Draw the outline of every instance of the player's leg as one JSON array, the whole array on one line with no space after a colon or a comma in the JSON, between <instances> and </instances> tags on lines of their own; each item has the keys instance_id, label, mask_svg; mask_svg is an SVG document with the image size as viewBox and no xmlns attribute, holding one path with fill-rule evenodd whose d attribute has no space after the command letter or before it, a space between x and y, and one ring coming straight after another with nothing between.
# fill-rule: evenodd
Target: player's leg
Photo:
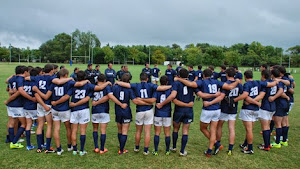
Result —
<instances>
[{"instance_id":1,"label":"player's leg","mask_svg":"<svg viewBox=\"0 0 300 169\"><path fill-rule=\"evenodd\" d=\"M235 140L235 121L237 120L228 120L229 136L229 142L228 155L231 155L231 152L229 152L233 150L233 148Z\"/></svg>"},{"instance_id":2,"label":"player's leg","mask_svg":"<svg viewBox=\"0 0 300 169\"><path fill-rule=\"evenodd\" d=\"M31 144L31 133L32 119L30 117L26 117L26 125L25 132L26 136L27 150L32 150L34 148Z\"/></svg>"},{"instance_id":3,"label":"player's leg","mask_svg":"<svg viewBox=\"0 0 300 169\"><path fill-rule=\"evenodd\" d=\"M176 152L177 142L178 136L178 132L180 128L181 124L181 122L177 123L176 121L173 121L173 131L172 136L173 148L172 146L171 151Z\"/></svg>"},{"instance_id":4,"label":"player's leg","mask_svg":"<svg viewBox=\"0 0 300 169\"><path fill-rule=\"evenodd\" d=\"M264 146L261 145L258 147L259 149L268 151L269 150L269 146L270 132L270 121L265 119L261 119L260 121L262 130L263 132L263 136ZM266 111L265 113L267 113Z\"/></svg>"},{"instance_id":5,"label":"player's leg","mask_svg":"<svg viewBox=\"0 0 300 169\"><path fill-rule=\"evenodd\" d=\"M99 153L100 150L98 144L98 137L99 123L92 123L93 129L93 137L95 149L94 150L95 153Z\"/></svg>"},{"instance_id":6,"label":"player's leg","mask_svg":"<svg viewBox=\"0 0 300 169\"><path fill-rule=\"evenodd\" d=\"M61 149L62 151L61 147L60 138L60 133L61 121L59 120L54 120L53 123L54 127L53 125L54 129L53 135L55 142L56 146L58 155L61 155Z\"/></svg>"},{"instance_id":7,"label":"player's leg","mask_svg":"<svg viewBox=\"0 0 300 169\"><path fill-rule=\"evenodd\" d=\"M80 155L82 156L86 154L86 151L84 149L86 138L86 129L88 125L88 123L86 123L78 125L80 126L80 146L81 144L80 151Z\"/></svg>"},{"instance_id":8,"label":"player's leg","mask_svg":"<svg viewBox=\"0 0 300 169\"><path fill-rule=\"evenodd\" d=\"M216 137L217 143L221 144L222 132L222 128L225 121L223 120L219 120L218 125L217 123L217 128Z\"/></svg>"},{"instance_id":9,"label":"player's leg","mask_svg":"<svg viewBox=\"0 0 300 169\"><path fill-rule=\"evenodd\" d=\"M106 137L106 131L108 123L100 123L100 130L101 134L100 137L100 141L101 145L100 146L100 154L102 154L108 151L105 147Z\"/></svg>"},{"instance_id":10,"label":"player's leg","mask_svg":"<svg viewBox=\"0 0 300 169\"><path fill-rule=\"evenodd\" d=\"M135 142L135 146L134 151L137 152L139 151L139 146L141 138L141 134L143 129L143 125L137 125L136 123L136 127Z\"/></svg>"},{"instance_id":11,"label":"player's leg","mask_svg":"<svg viewBox=\"0 0 300 169\"><path fill-rule=\"evenodd\" d=\"M209 123L206 123L200 122L200 130L204 135L207 139L210 139L210 132L208 130Z\"/></svg>"},{"instance_id":12,"label":"player's leg","mask_svg":"<svg viewBox=\"0 0 300 169\"><path fill-rule=\"evenodd\" d=\"M36 132L37 142L37 152L41 152L42 150L42 140L44 139L42 133L44 132L42 132L44 128L45 118L44 116L39 116L38 119L38 124Z\"/></svg>"},{"instance_id":13,"label":"player's leg","mask_svg":"<svg viewBox=\"0 0 300 169\"><path fill-rule=\"evenodd\" d=\"M55 151L51 149L50 145L51 145L52 130L53 120L52 113L50 112L49 114L45 115L45 117L47 124L46 139L46 148L45 153L54 153Z\"/></svg>"},{"instance_id":14,"label":"player's leg","mask_svg":"<svg viewBox=\"0 0 300 169\"><path fill-rule=\"evenodd\" d=\"M71 128L71 124L69 120L67 121L65 121L64 124L66 129L67 143L68 151L72 151L73 150L72 148L72 144L71 140L72 142L71 135L72 133Z\"/></svg>"},{"instance_id":15,"label":"player's leg","mask_svg":"<svg viewBox=\"0 0 300 169\"><path fill-rule=\"evenodd\" d=\"M283 117L281 116L274 116L274 120L276 129L276 138L275 143L272 143L272 147L277 148L281 148L280 139L280 138L282 135L282 123Z\"/></svg>"},{"instance_id":16,"label":"player's leg","mask_svg":"<svg viewBox=\"0 0 300 169\"><path fill-rule=\"evenodd\" d=\"M150 142L151 136L151 131L152 125L150 124L146 125L144 125L144 155L148 155L149 151L148 150Z\"/></svg>"},{"instance_id":17,"label":"player's leg","mask_svg":"<svg viewBox=\"0 0 300 169\"><path fill-rule=\"evenodd\" d=\"M208 149L205 154L206 154L207 158L208 156L209 158L212 151L214 144L215 146L216 140L216 135L218 122L216 121L211 121L210 123L209 138L209 145ZM216 155L216 152L215 153Z\"/></svg>"},{"instance_id":18,"label":"player's leg","mask_svg":"<svg viewBox=\"0 0 300 169\"><path fill-rule=\"evenodd\" d=\"M16 144L23 133L24 133L26 125L26 118L24 117L18 117L18 119L21 124L21 126L19 127L17 132L13 140L12 144Z\"/></svg>"},{"instance_id":19,"label":"player's leg","mask_svg":"<svg viewBox=\"0 0 300 169\"><path fill-rule=\"evenodd\" d=\"M73 155L76 155L78 150L77 147L77 135L78 127L78 123L73 123L71 124L72 128L71 131L72 129L71 137L73 149Z\"/></svg>"},{"instance_id":20,"label":"player's leg","mask_svg":"<svg viewBox=\"0 0 300 169\"><path fill-rule=\"evenodd\" d=\"M171 140L170 135L171 129L171 125L167 125L168 126L164 126L165 141L166 149L166 155L169 155L170 153L170 144ZM171 124L171 118L169 118L170 123L169 121L170 124Z\"/></svg>"},{"instance_id":21,"label":"player's leg","mask_svg":"<svg viewBox=\"0 0 300 169\"><path fill-rule=\"evenodd\" d=\"M120 148L119 153L120 155L124 153L128 153L128 151L124 149L126 144L128 132L129 131L130 123L123 123L121 124L122 128L122 134L120 140Z\"/></svg>"},{"instance_id":22,"label":"player's leg","mask_svg":"<svg viewBox=\"0 0 300 169\"><path fill-rule=\"evenodd\" d=\"M282 124L282 136L283 138L281 144L284 146L288 146L287 138L288 136L288 117L286 114L284 117L283 115Z\"/></svg>"},{"instance_id":23,"label":"player's leg","mask_svg":"<svg viewBox=\"0 0 300 169\"><path fill-rule=\"evenodd\" d=\"M12 116L9 116L8 128L9 142L12 142L14 138L15 132L14 128L16 121Z\"/></svg>"},{"instance_id":24,"label":"player's leg","mask_svg":"<svg viewBox=\"0 0 300 169\"><path fill-rule=\"evenodd\" d=\"M246 137L248 145L248 149L246 150L241 150L245 153L249 154L253 154L253 126L254 122L250 121L243 121L244 126L246 131Z\"/></svg>"},{"instance_id":25,"label":"player's leg","mask_svg":"<svg viewBox=\"0 0 300 169\"><path fill-rule=\"evenodd\" d=\"M119 143L120 145L120 141L122 134L122 124L118 122L117 123L117 128L118 132L117 130L118 135L117 133Z\"/></svg>"},{"instance_id":26,"label":"player's leg","mask_svg":"<svg viewBox=\"0 0 300 169\"><path fill-rule=\"evenodd\" d=\"M156 121L159 119L155 118L156 122L155 120L154 130L155 128L154 143L154 152L151 152L155 155L158 155L158 147L160 138L159 138L161 131L162 126L157 124Z\"/></svg>"},{"instance_id":27,"label":"player's leg","mask_svg":"<svg viewBox=\"0 0 300 169\"><path fill-rule=\"evenodd\" d=\"M188 139L188 135L189 131L190 123L183 123L182 130L182 135L181 146L180 155L186 156L187 154L187 152L185 150L186 144L187 146Z\"/></svg>"}]
</instances>

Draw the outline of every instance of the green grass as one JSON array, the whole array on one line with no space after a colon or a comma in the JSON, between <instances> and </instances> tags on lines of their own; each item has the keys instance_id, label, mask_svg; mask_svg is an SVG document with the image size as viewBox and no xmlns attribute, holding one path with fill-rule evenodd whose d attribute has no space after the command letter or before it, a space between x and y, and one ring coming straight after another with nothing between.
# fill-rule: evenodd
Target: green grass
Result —
<instances>
[{"instance_id":1,"label":"green grass","mask_svg":"<svg viewBox=\"0 0 300 169\"><path fill-rule=\"evenodd\" d=\"M0 82L0 93L1 97L0 112L0 168L94 168L272 168L276 167L285 168L300 168L300 163L299 158L300 154L299 150L300 146L296 140L300 141L299 129L300 111L299 96L300 88L296 87L295 101L295 105L293 110L289 117L290 121L289 142L289 146L281 149L273 149L269 152L260 151L255 147L262 142L262 137L259 133L261 125L257 122L254 129L254 155L246 155L239 152L238 144L242 143L245 137L245 131L241 121L237 119L236 126L236 141L233 155L228 157L223 149L218 155L211 158L207 158L202 154L208 148L208 141L199 130L199 121L202 103L198 101L195 102L194 111L195 116L194 121L191 125L188 143L186 148L189 156L182 158L173 153L169 156L164 155L165 144L163 135L161 135L159 150L159 156L143 156L142 152L138 153L133 153L135 127L133 122L131 125L126 146L130 153L120 156L116 153L118 152L117 129L114 120L114 110L112 102L110 111L111 121L108 126L106 146L110 151L102 156L93 152L92 125L89 124L87 132L86 150L89 152L85 157L73 156L70 152L65 152L61 157L54 154L38 154L34 151L28 151L25 149L9 150L9 145L4 143L6 132L7 115L6 106L2 103L9 96L5 90L5 79L14 72L14 68L17 64L0 63ZM143 66L130 66L129 69L133 75L133 82L138 82L138 77ZM224 133L222 142L225 147L225 151L228 147L228 131L226 123L223 130ZM61 139L63 148L66 150L66 143L65 130L62 125ZM75 65L71 68L67 65L65 66L72 72L75 66L85 69L86 65ZM300 74L293 74L296 82L300 80ZM32 134L32 142L36 145L36 137ZM255 78L259 80L260 74L255 71ZM153 150L153 136L150 145L150 150ZM101 72L103 72L107 65L101 65ZM133 115L135 115L135 106L132 105ZM120 65L114 65L115 70L119 69ZM180 148L181 136L179 136L178 143ZM45 64L33 64L33 66L42 66ZM165 66L158 66L164 72ZM141 148L143 148L143 139L141 142ZM53 138L51 143L54 145Z\"/></svg>"}]
</instances>

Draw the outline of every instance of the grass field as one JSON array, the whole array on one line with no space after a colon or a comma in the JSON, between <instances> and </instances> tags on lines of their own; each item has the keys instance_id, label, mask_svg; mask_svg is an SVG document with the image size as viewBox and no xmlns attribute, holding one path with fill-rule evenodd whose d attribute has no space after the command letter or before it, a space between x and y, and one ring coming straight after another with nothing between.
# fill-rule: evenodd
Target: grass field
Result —
<instances>
[{"instance_id":1,"label":"grass field","mask_svg":"<svg viewBox=\"0 0 300 169\"><path fill-rule=\"evenodd\" d=\"M46 154L42 153L38 154L34 151L28 151L24 148L15 150L9 149L9 145L5 143L7 117L6 106L2 103L9 96L5 90L6 86L4 82L7 77L14 73L14 68L17 64L0 63L0 102L1 100L0 109L0 168L275 168L300 168L299 152L300 146L297 141L300 141L300 108L299 99L300 87L295 88L295 105L290 115L289 146L278 149L273 149L269 152L259 150L255 147L262 142L262 137L260 133L260 124L257 122L254 129L254 155L241 154L238 144L242 143L245 137L245 131L241 121L237 119L236 126L236 142L234 148L234 153L231 157L225 153L228 148L228 133L227 124L224 125L222 142L225 147L218 155L207 158L202 154L208 148L208 141L199 130L199 122L202 104L199 100L195 102L194 111L194 122L191 124L188 143L186 149L188 152L188 156L183 158L174 153L169 156L164 155L165 144L163 135L160 136L159 156L149 155L145 156L141 153L133 153L135 127L133 122L131 125L126 146L125 148L129 150L129 153L121 156L117 155L118 149L117 129L114 120L114 110L112 102L110 111L111 121L108 126L106 146L110 151L103 155L93 153L92 125L89 124L87 132L86 150L89 151L87 155L82 157L74 156L69 152L65 152L61 157L54 154ZM140 72L143 66L128 66L133 76L132 82L138 82ZM65 129L62 127L61 138L62 146L66 151L66 146ZM85 70L86 65L73 65L71 69L69 65L65 65L68 70L72 73L75 66ZM300 81L300 74L293 74L296 82ZM32 135L31 139L33 144L36 145L36 136ZM153 150L153 133L152 136L149 150ZM106 65L101 65L100 72L104 72ZM255 71L255 78L259 80L260 74ZM181 141L181 133L178 140L178 147L180 147ZM120 65L115 65L113 69L119 70ZM133 117L135 114L135 106L132 105ZM166 66L158 66L164 72ZM33 64L33 66L43 66L43 64ZM143 148L143 139L141 142L141 148ZM54 141L52 138L52 143L54 146Z\"/></svg>"}]
</instances>

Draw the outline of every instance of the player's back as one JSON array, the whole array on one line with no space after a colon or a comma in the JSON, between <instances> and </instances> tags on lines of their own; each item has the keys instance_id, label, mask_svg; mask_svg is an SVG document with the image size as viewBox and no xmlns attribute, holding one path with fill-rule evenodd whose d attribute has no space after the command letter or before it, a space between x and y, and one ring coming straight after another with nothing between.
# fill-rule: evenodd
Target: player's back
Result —
<instances>
[{"instance_id":1,"label":"player's back","mask_svg":"<svg viewBox=\"0 0 300 169\"><path fill-rule=\"evenodd\" d=\"M72 92L72 97L71 102L75 103L83 99L88 96L91 97L92 97L93 92L95 87L95 85L88 83L80 87L73 87ZM75 107L72 107L71 110L74 111L82 110L88 108L89 108L89 102L87 102L83 104Z\"/></svg>"},{"instance_id":2,"label":"player's back","mask_svg":"<svg viewBox=\"0 0 300 169\"><path fill-rule=\"evenodd\" d=\"M226 98L227 97L228 99L231 98L233 99L236 98L241 94L242 94L243 90L243 86L239 83L236 87L230 90L226 90L224 89L220 90L225 94L225 98ZM230 108L229 109L228 102L227 103L226 99L223 99L221 102L221 111L222 113L233 114L237 113L238 102L235 103L235 105L234 109ZM236 81L227 80L226 83L229 84L233 83Z\"/></svg>"},{"instance_id":3,"label":"player's back","mask_svg":"<svg viewBox=\"0 0 300 169\"><path fill-rule=\"evenodd\" d=\"M148 98L152 98L152 97L157 88L157 85L150 83L142 82L140 83L133 83L131 84L131 88L133 89L135 96L144 99ZM153 105L137 105L137 112L146 111L152 109Z\"/></svg>"},{"instance_id":4,"label":"player's back","mask_svg":"<svg viewBox=\"0 0 300 169\"><path fill-rule=\"evenodd\" d=\"M161 108L159 110L156 106L155 109L155 116L158 117L171 117L171 113L172 109L171 106L171 102L168 103ZM154 94L154 95L156 99L156 103L161 103L169 97L171 93L171 89L169 89L165 91L156 91Z\"/></svg>"},{"instance_id":5,"label":"player's back","mask_svg":"<svg viewBox=\"0 0 300 169\"><path fill-rule=\"evenodd\" d=\"M178 91L177 92L176 99L180 101L185 103L189 103L193 101L194 101L194 92L195 90L193 88L189 87L178 81L175 81L173 85L172 86L172 90ZM175 112L182 112L186 111L189 112L193 112L193 108L191 107L182 107L175 105Z\"/></svg>"},{"instance_id":6,"label":"player's back","mask_svg":"<svg viewBox=\"0 0 300 169\"><path fill-rule=\"evenodd\" d=\"M24 82L24 77L20 76L12 76L14 77L10 78L8 82L9 82L9 88L12 89L18 90L18 87L21 87L19 86L24 84L20 84L20 81L22 81L22 77ZM7 106L12 107L23 107L23 103L24 99L20 94L17 98L10 102L9 102Z\"/></svg>"},{"instance_id":7,"label":"player's back","mask_svg":"<svg viewBox=\"0 0 300 169\"><path fill-rule=\"evenodd\" d=\"M107 101L105 102L92 107L92 114L97 113L109 113L109 101ZM101 99L105 96L109 94L111 92L111 88L110 86L106 86L103 90L99 91L95 91L93 94L93 101L97 101Z\"/></svg>"},{"instance_id":8,"label":"player's back","mask_svg":"<svg viewBox=\"0 0 300 169\"><path fill-rule=\"evenodd\" d=\"M264 110L272 112L276 111L276 105L275 101L271 102L269 101L269 97L272 96L274 96L277 92L277 88L278 90L277 84L276 86L270 87L265 88L265 91L266 93L263 99L262 98L262 103L260 108ZM266 82L273 82L273 80L266 80Z\"/></svg>"},{"instance_id":9,"label":"player's back","mask_svg":"<svg viewBox=\"0 0 300 169\"><path fill-rule=\"evenodd\" d=\"M130 99L134 99L135 97L131 88L126 88L118 85L114 85L112 89L113 94L121 103L125 103L129 106L126 107L126 109L122 109L119 105L115 104L115 113L118 114L123 114L130 113L131 115L130 100Z\"/></svg>"},{"instance_id":10,"label":"player's back","mask_svg":"<svg viewBox=\"0 0 300 169\"><path fill-rule=\"evenodd\" d=\"M62 97L66 95L72 96L72 89L75 83L74 81L69 81L64 84L61 85L51 84L50 90L52 91L52 101L56 101L60 99ZM64 111L69 110L69 101L66 101L64 102L52 107L54 110L59 111Z\"/></svg>"},{"instance_id":11,"label":"player's back","mask_svg":"<svg viewBox=\"0 0 300 169\"><path fill-rule=\"evenodd\" d=\"M209 79L202 80L202 85L200 86L200 90L204 93L213 94L217 93L222 87L223 86L223 82L221 82L216 79L208 78ZM220 109L220 105L221 104L218 103L214 104L208 107L203 107L203 109L208 110L215 110ZM203 97L203 101L211 101L215 99L215 97L211 98L205 99Z\"/></svg>"},{"instance_id":12,"label":"player's back","mask_svg":"<svg viewBox=\"0 0 300 169\"><path fill-rule=\"evenodd\" d=\"M249 93L249 97L253 98L253 99L258 96L260 91L261 91L261 85L259 81L248 81L244 84L243 89L243 90ZM253 104L246 105L244 100L244 102L242 108L242 109L253 110L259 110L259 107L257 105Z\"/></svg>"},{"instance_id":13,"label":"player's back","mask_svg":"<svg viewBox=\"0 0 300 169\"><path fill-rule=\"evenodd\" d=\"M25 92L32 97L34 97L35 92L32 89L34 85L35 87L36 83L33 81L24 81L23 87ZM36 110L37 108L37 103L30 100L24 98L24 109L29 110Z\"/></svg>"}]
</instances>

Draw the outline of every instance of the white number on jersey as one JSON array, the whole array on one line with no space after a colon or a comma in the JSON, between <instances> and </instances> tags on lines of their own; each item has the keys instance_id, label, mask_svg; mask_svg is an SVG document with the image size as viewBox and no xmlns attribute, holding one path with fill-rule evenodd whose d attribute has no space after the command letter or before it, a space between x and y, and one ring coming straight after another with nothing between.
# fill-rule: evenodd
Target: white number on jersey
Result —
<instances>
[{"instance_id":1,"label":"white number on jersey","mask_svg":"<svg viewBox=\"0 0 300 169\"><path fill-rule=\"evenodd\" d=\"M46 87L46 81L40 80L39 83L39 89L44 89L45 91Z\"/></svg>"},{"instance_id":2,"label":"white number on jersey","mask_svg":"<svg viewBox=\"0 0 300 169\"><path fill-rule=\"evenodd\" d=\"M11 89L15 89L16 87L16 82L13 82L12 85Z\"/></svg>"},{"instance_id":3,"label":"white number on jersey","mask_svg":"<svg viewBox=\"0 0 300 169\"><path fill-rule=\"evenodd\" d=\"M238 96L239 90L239 88L233 88L235 89L231 89L229 95L230 97L234 97Z\"/></svg>"},{"instance_id":4,"label":"white number on jersey","mask_svg":"<svg viewBox=\"0 0 300 169\"><path fill-rule=\"evenodd\" d=\"M251 88L249 96L257 96L258 94L258 87L257 86L252 88Z\"/></svg>"},{"instance_id":5,"label":"white number on jersey","mask_svg":"<svg viewBox=\"0 0 300 169\"><path fill-rule=\"evenodd\" d=\"M217 86L216 84L209 84L208 86L209 90L209 94L210 92L212 94L217 93L217 89L218 91Z\"/></svg>"},{"instance_id":6,"label":"white number on jersey","mask_svg":"<svg viewBox=\"0 0 300 169\"><path fill-rule=\"evenodd\" d=\"M160 103L161 103L166 100L166 94L162 94L160 97Z\"/></svg>"},{"instance_id":7,"label":"white number on jersey","mask_svg":"<svg viewBox=\"0 0 300 169\"><path fill-rule=\"evenodd\" d=\"M277 91L277 86L273 86L275 87L271 87L270 94L271 95L275 95Z\"/></svg>"},{"instance_id":8,"label":"white number on jersey","mask_svg":"<svg viewBox=\"0 0 300 169\"><path fill-rule=\"evenodd\" d=\"M57 96L63 96L64 94L64 88L62 87L54 87L56 97Z\"/></svg>"},{"instance_id":9,"label":"white number on jersey","mask_svg":"<svg viewBox=\"0 0 300 169\"><path fill-rule=\"evenodd\" d=\"M120 95L119 100L123 101L124 99L124 91L120 91Z\"/></svg>"},{"instance_id":10,"label":"white number on jersey","mask_svg":"<svg viewBox=\"0 0 300 169\"><path fill-rule=\"evenodd\" d=\"M24 91L30 95L32 94L31 87L32 86L24 86Z\"/></svg>"},{"instance_id":11,"label":"white number on jersey","mask_svg":"<svg viewBox=\"0 0 300 169\"><path fill-rule=\"evenodd\" d=\"M95 101L100 100L103 96L103 91L99 91L101 92L95 92L94 95L94 99L93 100Z\"/></svg>"},{"instance_id":12,"label":"white number on jersey","mask_svg":"<svg viewBox=\"0 0 300 169\"><path fill-rule=\"evenodd\" d=\"M285 94L287 91L287 86L284 86L284 90L283 88Z\"/></svg>"},{"instance_id":13,"label":"white number on jersey","mask_svg":"<svg viewBox=\"0 0 300 169\"><path fill-rule=\"evenodd\" d=\"M184 86L183 89L183 95L187 95L188 94L188 90L187 86Z\"/></svg>"},{"instance_id":14,"label":"white number on jersey","mask_svg":"<svg viewBox=\"0 0 300 169\"><path fill-rule=\"evenodd\" d=\"M86 92L86 90L75 90L75 99L81 99L85 98Z\"/></svg>"},{"instance_id":15,"label":"white number on jersey","mask_svg":"<svg viewBox=\"0 0 300 169\"><path fill-rule=\"evenodd\" d=\"M142 89L140 90L141 98L148 98L147 89Z\"/></svg>"}]
</instances>

